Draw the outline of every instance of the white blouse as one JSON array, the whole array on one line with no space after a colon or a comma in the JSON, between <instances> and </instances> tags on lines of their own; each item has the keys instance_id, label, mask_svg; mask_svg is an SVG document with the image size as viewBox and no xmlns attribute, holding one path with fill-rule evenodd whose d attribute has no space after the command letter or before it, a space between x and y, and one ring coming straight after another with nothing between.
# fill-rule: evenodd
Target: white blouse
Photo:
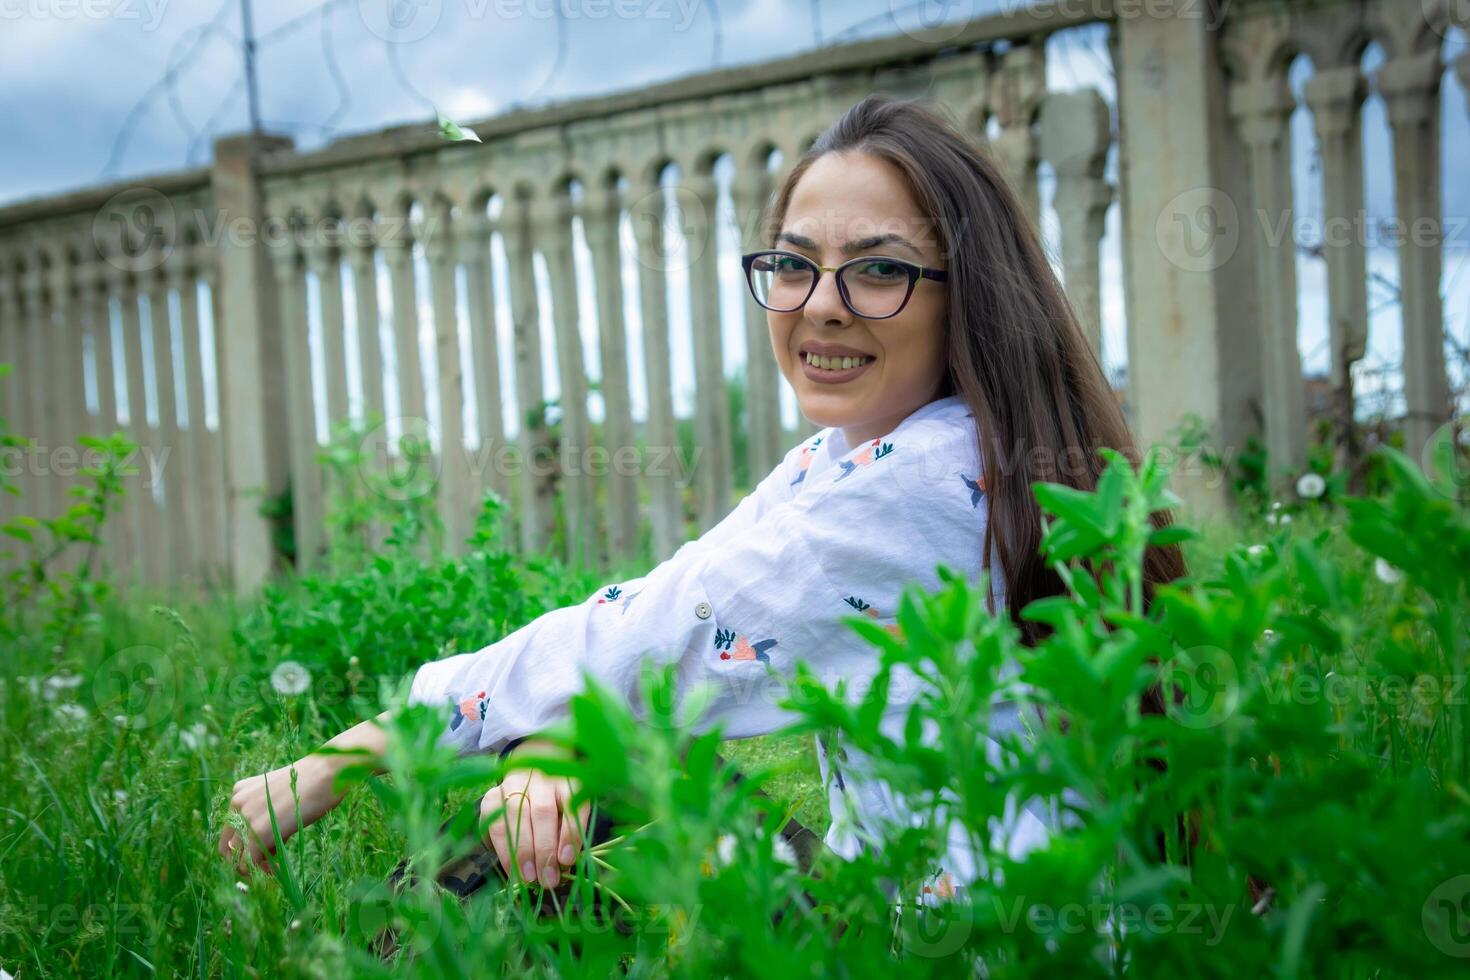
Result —
<instances>
[{"instance_id":1,"label":"white blouse","mask_svg":"<svg viewBox=\"0 0 1470 980\"><path fill-rule=\"evenodd\" d=\"M961 397L949 396L922 406L882 438L850 448L840 428L826 428L802 441L720 523L639 578L607 585L579 604L553 610L485 648L424 664L413 677L410 702L446 705L452 714L444 738L466 752L501 750L511 739L537 732L562 716L584 669L636 705L639 662L645 655L661 663L676 662L681 693L702 683L700 732L722 723L726 738L771 733L796 719L777 703L796 662L802 659L829 689L845 677L851 699L862 697L877 668L877 651L841 619L860 613L894 629L897 603L906 585L940 589L936 566L942 562L978 581L988 509L974 421ZM880 842L882 821L914 819L884 782L865 775L867 759L850 746L828 746L819 735L816 748L833 818L825 843L846 858ZM1016 856L1045 839L1049 818L1039 809L1018 808L991 828L993 843ZM964 880L979 873L960 828L953 826L946 866ZM883 730L901 738L908 685L896 673ZM999 751L993 736L1021 727L1014 704L994 708L990 748ZM998 611L1003 614L1004 588L998 560L992 566Z\"/></svg>"}]
</instances>

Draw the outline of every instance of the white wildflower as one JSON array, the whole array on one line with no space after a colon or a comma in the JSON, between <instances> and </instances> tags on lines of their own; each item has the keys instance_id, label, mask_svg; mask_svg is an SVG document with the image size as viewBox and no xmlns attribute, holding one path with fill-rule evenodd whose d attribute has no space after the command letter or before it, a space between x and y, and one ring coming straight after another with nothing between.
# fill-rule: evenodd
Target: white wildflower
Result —
<instances>
[{"instance_id":1,"label":"white wildflower","mask_svg":"<svg viewBox=\"0 0 1470 980\"><path fill-rule=\"evenodd\" d=\"M113 793L113 798L115 803L120 806L126 804L129 799L129 795L126 790L120 789L116 789Z\"/></svg>"},{"instance_id":2,"label":"white wildflower","mask_svg":"<svg viewBox=\"0 0 1470 980\"><path fill-rule=\"evenodd\" d=\"M716 845L716 855L721 866L728 866L733 862L737 846L737 840L733 834L721 834L717 840Z\"/></svg>"},{"instance_id":3,"label":"white wildflower","mask_svg":"<svg viewBox=\"0 0 1470 980\"><path fill-rule=\"evenodd\" d=\"M277 665L270 675L271 687L279 694L285 696L296 696L302 694L309 688L311 681L310 672L305 666L296 661L286 660Z\"/></svg>"},{"instance_id":4,"label":"white wildflower","mask_svg":"<svg viewBox=\"0 0 1470 980\"><path fill-rule=\"evenodd\" d=\"M1402 571L1381 557L1375 560L1374 569L1377 578L1386 584L1396 584L1402 580Z\"/></svg>"},{"instance_id":5,"label":"white wildflower","mask_svg":"<svg viewBox=\"0 0 1470 980\"><path fill-rule=\"evenodd\" d=\"M238 890L243 893L248 893L249 889L248 885L244 882L237 881L235 885Z\"/></svg>"},{"instance_id":6,"label":"white wildflower","mask_svg":"<svg viewBox=\"0 0 1470 980\"><path fill-rule=\"evenodd\" d=\"M1248 547L1247 552L1251 557L1258 557L1265 554L1267 550L1266 546L1258 543L1259 544L1253 544Z\"/></svg>"},{"instance_id":7,"label":"white wildflower","mask_svg":"<svg viewBox=\"0 0 1470 980\"><path fill-rule=\"evenodd\" d=\"M1298 478L1296 485L1296 491L1299 497L1306 499L1319 499L1326 491L1326 481L1320 474L1313 472L1307 472Z\"/></svg>"},{"instance_id":8,"label":"white wildflower","mask_svg":"<svg viewBox=\"0 0 1470 980\"><path fill-rule=\"evenodd\" d=\"M790 843L784 837L777 835L772 841L774 855L778 861L793 867L799 866L796 853Z\"/></svg>"},{"instance_id":9,"label":"white wildflower","mask_svg":"<svg viewBox=\"0 0 1470 980\"><path fill-rule=\"evenodd\" d=\"M88 720L88 713L84 707L74 703L64 703L56 707L56 714L61 721L69 727L72 727L83 724Z\"/></svg>"},{"instance_id":10,"label":"white wildflower","mask_svg":"<svg viewBox=\"0 0 1470 980\"><path fill-rule=\"evenodd\" d=\"M179 738L184 747L192 751L197 751L210 745L217 744L219 738L208 731L208 727L202 722L196 722L195 724L179 732Z\"/></svg>"},{"instance_id":11,"label":"white wildflower","mask_svg":"<svg viewBox=\"0 0 1470 980\"><path fill-rule=\"evenodd\" d=\"M43 696L48 700L57 700L62 693L74 690L81 685L83 678L79 675L63 673L47 677L44 682Z\"/></svg>"}]
</instances>

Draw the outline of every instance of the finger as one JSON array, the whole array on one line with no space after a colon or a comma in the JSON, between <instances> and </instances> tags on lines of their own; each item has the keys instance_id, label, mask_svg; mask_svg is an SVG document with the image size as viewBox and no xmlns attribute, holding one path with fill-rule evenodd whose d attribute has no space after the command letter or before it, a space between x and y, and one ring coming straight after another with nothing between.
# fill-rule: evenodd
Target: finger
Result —
<instances>
[{"instance_id":1,"label":"finger","mask_svg":"<svg viewBox=\"0 0 1470 980\"><path fill-rule=\"evenodd\" d=\"M507 793L508 823L511 830L511 844L517 869L522 880L529 882L536 879L533 821L533 800L530 792L531 786L529 778L520 790Z\"/></svg>"},{"instance_id":2,"label":"finger","mask_svg":"<svg viewBox=\"0 0 1470 980\"><path fill-rule=\"evenodd\" d=\"M561 831L558 839L557 858L561 865L569 867L575 863L585 840L587 823L590 812L590 804L586 802L580 803L574 815L570 809L572 793L568 790L562 801L565 816L561 823Z\"/></svg>"},{"instance_id":3,"label":"finger","mask_svg":"<svg viewBox=\"0 0 1470 980\"><path fill-rule=\"evenodd\" d=\"M534 865L542 885L553 889L561 879L556 857L562 820L562 813L555 784L544 777L539 776L532 779L531 805L532 845Z\"/></svg>"},{"instance_id":4,"label":"finger","mask_svg":"<svg viewBox=\"0 0 1470 980\"><path fill-rule=\"evenodd\" d=\"M511 861L513 854L509 847L507 836L507 826L502 809L504 805L503 792L498 785L487 792L481 803L481 818L489 820L486 835L508 881L513 877L511 870Z\"/></svg>"}]
</instances>

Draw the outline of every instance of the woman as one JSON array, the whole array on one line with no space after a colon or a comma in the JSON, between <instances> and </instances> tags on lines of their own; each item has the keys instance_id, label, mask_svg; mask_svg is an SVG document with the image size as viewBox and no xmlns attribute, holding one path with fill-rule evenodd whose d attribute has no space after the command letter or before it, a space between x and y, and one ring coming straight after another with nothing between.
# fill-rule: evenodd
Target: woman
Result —
<instances>
[{"instance_id":1,"label":"woman","mask_svg":"<svg viewBox=\"0 0 1470 980\"><path fill-rule=\"evenodd\" d=\"M1017 616L1026 603L1062 590L1038 554L1041 518L1029 484L1040 479L1092 490L1102 469L1100 446L1135 454L1132 439L1098 361L1075 321L1032 226L992 162L963 134L917 103L872 94L847 111L798 162L776 195L769 217L769 247L742 257L752 295L767 311L773 353L807 418L825 428L796 446L722 522L637 580L610 584L578 605L553 610L495 644L422 666L413 679L411 701L445 706L447 739L464 751L506 751L559 717L585 671L631 695L643 656L678 664L681 683L710 682L713 693L700 726L723 725L726 737L744 737L776 730L791 719L777 704L781 681L801 658L829 684L843 678L859 695L877 667L873 647L841 620L858 612L890 627L904 586L940 587L936 566L944 563L975 579L988 568L990 609L1006 609L1029 643L1042 627ZM587 813L566 814L574 786L532 770L515 773L485 795L481 814L506 813L491 823L490 840L507 873L554 887L579 853ZM845 857L880 840L884 822L906 819L903 801L865 773L867 759L819 742L818 756L833 816L826 843ZM265 798L288 799L291 766L237 782L232 802L260 838L271 838ZM303 826L339 802L330 785L339 756L310 755L296 764ZM1053 821L1023 807L992 831L1000 845L1017 855L1044 839ZM954 830L940 891L977 873L961 827ZM1150 587L1183 574L1181 554L1173 547L1152 550L1145 569ZM383 732L370 720L336 737L327 745L381 750ZM892 731L901 729L906 687L901 677L890 692ZM1017 712L999 707L992 722L999 730L1020 725ZM227 828L219 847L227 855L243 843ZM283 839L298 829L288 812L278 815ZM262 860L259 842L248 841L250 857Z\"/></svg>"}]
</instances>

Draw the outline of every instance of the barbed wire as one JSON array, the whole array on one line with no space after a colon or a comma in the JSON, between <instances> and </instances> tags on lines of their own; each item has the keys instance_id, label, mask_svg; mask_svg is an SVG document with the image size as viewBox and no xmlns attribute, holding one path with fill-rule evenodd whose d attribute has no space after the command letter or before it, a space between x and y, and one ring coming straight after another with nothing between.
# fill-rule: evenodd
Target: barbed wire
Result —
<instances>
[{"instance_id":1,"label":"barbed wire","mask_svg":"<svg viewBox=\"0 0 1470 980\"><path fill-rule=\"evenodd\" d=\"M235 0L222 0L211 18L194 33L192 43L186 53L175 61L173 55L186 40L190 40L190 32L186 31L176 40L165 60L168 67L162 77L147 89L134 104L125 118L115 137L107 158L98 176L99 180L105 179L113 173L130 138L137 120L156 98L169 93L178 74L192 62L202 48L204 41L223 29L221 23Z\"/></svg>"}]
</instances>

